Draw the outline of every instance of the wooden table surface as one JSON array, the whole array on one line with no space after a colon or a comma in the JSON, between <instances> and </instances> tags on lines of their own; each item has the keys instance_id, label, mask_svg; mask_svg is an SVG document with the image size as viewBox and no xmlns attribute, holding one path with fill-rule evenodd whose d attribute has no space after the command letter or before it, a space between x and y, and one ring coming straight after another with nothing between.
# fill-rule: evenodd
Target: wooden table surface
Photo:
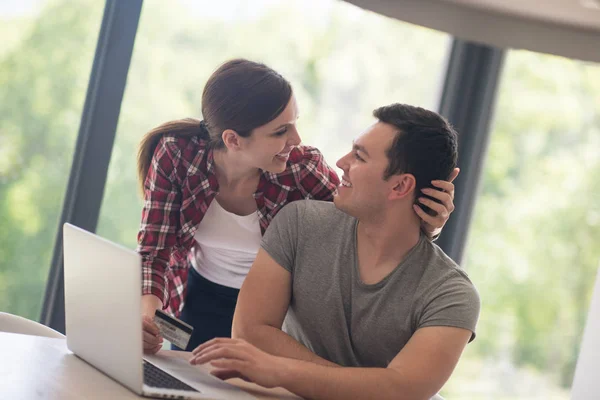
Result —
<instances>
[{"instance_id":1,"label":"wooden table surface","mask_svg":"<svg viewBox=\"0 0 600 400\"><path fill-rule=\"evenodd\" d=\"M39 400L104 399L139 399L139 396L77 357L67 349L66 340L0 332L0 399L12 400L31 399ZM233 379L228 381L260 399L301 399L282 388L267 389L240 379ZM163 351L163 354L175 357L188 358L191 353L171 351ZM196 368L209 370L211 366L196 366Z\"/></svg>"}]
</instances>

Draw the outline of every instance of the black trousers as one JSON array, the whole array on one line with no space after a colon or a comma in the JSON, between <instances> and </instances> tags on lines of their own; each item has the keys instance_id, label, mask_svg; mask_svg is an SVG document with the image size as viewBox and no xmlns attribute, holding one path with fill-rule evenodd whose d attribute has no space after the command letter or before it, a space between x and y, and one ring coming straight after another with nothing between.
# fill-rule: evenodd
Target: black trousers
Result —
<instances>
[{"instance_id":1,"label":"black trousers","mask_svg":"<svg viewBox=\"0 0 600 400\"><path fill-rule=\"evenodd\" d=\"M185 350L190 351L194 349L201 344L216 337L231 337L231 329L233 317L237 301L239 290L234 288L223 286L210 281L201 276L194 268L190 268L188 273L187 290L184 306L180 318L185 322L193 326L194 329L189 344ZM179 350L176 346L172 345L172 349Z\"/></svg>"}]
</instances>

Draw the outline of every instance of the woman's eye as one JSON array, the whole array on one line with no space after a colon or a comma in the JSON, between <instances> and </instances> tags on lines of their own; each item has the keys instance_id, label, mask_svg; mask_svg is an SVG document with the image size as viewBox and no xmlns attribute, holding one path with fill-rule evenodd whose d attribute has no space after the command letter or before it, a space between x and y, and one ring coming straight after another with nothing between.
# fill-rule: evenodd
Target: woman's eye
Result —
<instances>
[{"instance_id":1,"label":"woman's eye","mask_svg":"<svg viewBox=\"0 0 600 400\"><path fill-rule=\"evenodd\" d=\"M284 135L287 131L287 129L287 128L280 131L274 133L275 136L280 136Z\"/></svg>"}]
</instances>

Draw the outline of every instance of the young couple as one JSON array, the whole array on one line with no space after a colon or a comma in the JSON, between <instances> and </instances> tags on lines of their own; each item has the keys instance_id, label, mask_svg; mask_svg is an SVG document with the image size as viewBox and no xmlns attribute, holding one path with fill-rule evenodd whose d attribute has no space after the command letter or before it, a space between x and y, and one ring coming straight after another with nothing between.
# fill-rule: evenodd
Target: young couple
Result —
<instances>
[{"instance_id":1,"label":"young couple","mask_svg":"<svg viewBox=\"0 0 600 400\"><path fill-rule=\"evenodd\" d=\"M202 121L188 119L165 123L145 135L140 147L138 169L145 200L138 240L142 257L144 350L150 353L160 350L163 341L152 319L156 309L167 309L195 328L187 351L193 351L192 363L211 363L220 378L242 377L268 387L281 386L301 396L314 399L385 398L427 399L437 393L452 373L466 344L474 338L480 305L478 293L464 272L432 242L454 209L452 180L457 176L457 135L446 121L434 112L403 104L388 105L374 110L375 123L348 145L350 151L335 164L343 171L341 180L316 148L302 145L296 126L299 111L291 85L280 74L260 63L239 59L222 64L210 77L202 94Z\"/></svg>"}]
</instances>

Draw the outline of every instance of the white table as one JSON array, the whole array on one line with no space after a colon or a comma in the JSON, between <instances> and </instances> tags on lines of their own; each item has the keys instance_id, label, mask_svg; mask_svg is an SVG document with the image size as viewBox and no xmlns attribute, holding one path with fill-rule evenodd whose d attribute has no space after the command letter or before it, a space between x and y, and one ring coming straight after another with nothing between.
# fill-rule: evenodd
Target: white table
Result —
<instances>
[{"instance_id":1,"label":"white table","mask_svg":"<svg viewBox=\"0 0 600 400\"><path fill-rule=\"evenodd\" d=\"M140 397L77 357L66 348L66 339L57 339L0 332L0 400L43 400L140 399ZM245 390L260 399L300 399L283 388L267 389L240 379L233 379L229 382ZM189 358L190 353L171 351L164 351L163 354L175 357ZM206 366L197 366L197 368L210 368Z\"/></svg>"}]
</instances>

